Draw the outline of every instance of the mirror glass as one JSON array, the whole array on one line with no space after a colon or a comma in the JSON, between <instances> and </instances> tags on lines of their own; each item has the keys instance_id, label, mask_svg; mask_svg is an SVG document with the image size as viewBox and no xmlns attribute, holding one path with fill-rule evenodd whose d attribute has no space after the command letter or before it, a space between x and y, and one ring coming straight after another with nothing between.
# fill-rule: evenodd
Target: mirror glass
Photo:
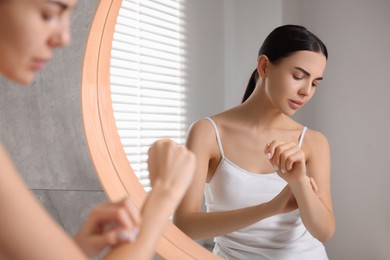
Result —
<instances>
[{"instance_id":1,"label":"mirror glass","mask_svg":"<svg viewBox=\"0 0 390 260\"><path fill-rule=\"evenodd\" d=\"M200 118L218 113L239 103L250 75L256 65L256 55L261 43L271 30L282 24L301 24L321 37L327 46L330 54L324 80L311 102L296 115L297 120L311 128L320 130L329 138L332 151L332 192L337 223L336 236L325 245L330 259L359 259L366 258L385 259L389 256L388 242L388 232L383 227L388 225L389 207L383 206L389 204L383 199L390 196L389 189L384 185L390 181L386 164L387 149L390 145L388 134L390 127L387 113L390 109L388 99L390 95L386 76L390 67L388 47L390 43L388 32L390 2L382 1L360 1L348 0L344 1L280 0L271 1L261 0L215 0L183 0L179 18L183 44L186 51L180 55L180 83L168 84L183 87L180 91L183 103L177 107L181 117L177 129L167 123L167 132L161 135L171 136L182 142L189 125ZM127 139L126 127L119 132L129 160L133 165L133 152L127 149L132 141ZM127 117L128 110L124 111L119 110L114 106L117 128L121 127L123 117ZM156 1L145 1L161 4L163 10L170 10L175 1ZM140 62L146 69L139 74L150 72L156 64L149 60ZM171 77L175 66L170 64L167 71L163 70L158 78ZM145 156L138 160L140 179L144 179L143 173ZM140 144L138 149L145 152L150 140ZM111 93L113 100L120 100L116 95L117 90ZM139 81L144 79L132 75L132 80ZM123 46L127 46L132 39L126 39ZM369 102L375 99L375 107ZM131 107L124 98L126 107ZM132 29L123 26L124 31ZM125 1L132 4L137 1ZM380 203L371 203L379 199ZM177 133L169 132L178 129ZM166 53L171 53L168 47ZM134 49L140 48L135 44ZM156 84L162 86L164 82ZM164 24L161 30L168 25ZM352 179L354 184L350 185Z\"/></svg>"},{"instance_id":2,"label":"mirror glass","mask_svg":"<svg viewBox=\"0 0 390 260\"><path fill-rule=\"evenodd\" d=\"M84 126L86 139L97 175L109 199L113 201L119 200L126 196L130 198L140 210L146 197L146 191L133 171L124 148L125 141L120 140L118 130L113 111L110 70L111 54L115 29L122 4L122 0L101 0L96 11L90 30L85 50L82 78L81 97ZM180 87L184 85L177 82L178 74L174 72L177 68L173 65L168 69L153 60L142 61L146 64L146 72L155 71L160 72L159 77L159 85L152 80L146 85L154 92L159 92L167 102L160 102L161 111L173 117L164 120L162 130L158 130L159 134L169 135L173 139L182 137L183 123L181 117L181 101L183 97ZM168 224L157 246L156 251L163 259L218 259L217 257L184 234L172 222ZM154 103L153 95L148 92L143 92L138 95L143 96L143 105L138 106L145 112L141 119L147 118L147 122L151 121L147 112ZM156 3L164 2L161 4L172 9L171 5L177 1L162 1L154 0L141 2ZM167 47L168 59L177 62L178 55ZM119 104L129 105L127 98L129 92L124 92L124 99L119 99ZM146 122L143 129L153 133L154 125ZM172 88L171 93L165 91L161 92L161 85ZM141 142L140 149L147 150L148 145ZM124 55L122 61L132 60ZM122 93L122 89L116 89L115 94ZM128 113L128 109L124 112L120 110L114 113ZM133 128L123 130L133 132ZM137 0L125 2L138 3ZM141 81L145 79L141 77L137 80ZM146 138L145 143L151 141ZM154 69L159 66L164 68ZM134 80L135 76L128 79ZM124 77L130 76L124 73ZM133 104L129 104L135 109Z\"/></svg>"}]
</instances>

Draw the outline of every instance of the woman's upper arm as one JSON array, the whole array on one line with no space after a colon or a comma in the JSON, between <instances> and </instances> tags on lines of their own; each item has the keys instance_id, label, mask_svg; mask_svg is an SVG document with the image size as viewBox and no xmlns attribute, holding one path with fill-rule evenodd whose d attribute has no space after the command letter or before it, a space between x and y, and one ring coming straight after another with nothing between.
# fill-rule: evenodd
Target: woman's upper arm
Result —
<instances>
[{"instance_id":1,"label":"woman's upper arm","mask_svg":"<svg viewBox=\"0 0 390 260\"><path fill-rule=\"evenodd\" d=\"M186 147L195 154L196 160L196 169L193 181L183 199L176 212L177 215L200 211L202 203L204 188L207 177L209 162L212 155L212 146L216 141L214 131L209 121L205 119L203 119L194 123L191 127L186 140Z\"/></svg>"}]
</instances>

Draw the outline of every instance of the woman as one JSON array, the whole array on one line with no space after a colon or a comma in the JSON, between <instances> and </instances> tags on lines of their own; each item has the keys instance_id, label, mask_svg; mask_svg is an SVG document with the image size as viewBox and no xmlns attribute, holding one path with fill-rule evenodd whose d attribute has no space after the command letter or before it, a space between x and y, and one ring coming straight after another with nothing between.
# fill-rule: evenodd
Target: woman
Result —
<instances>
[{"instance_id":1,"label":"woman","mask_svg":"<svg viewBox=\"0 0 390 260\"><path fill-rule=\"evenodd\" d=\"M294 25L284 25L273 30L264 42L259 52L257 66L249 82L242 104L221 113L194 123L189 132L186 146L196 154L197 167L192 184L175 214L175 223L186 233L194 239L215 237L214 253L226 259L328 259L322 243L330 239L335 231L335 222L330 193L330 156L329 147L326 137L319 132L308 129L290 117L312 98L323 76L327 60L327 49L320 39L303 27ZM207 212L200 211L204 191Z\"/></svg>"},{"instance_id":2,"label":"woman","mask_svg":"<svg viewBox=\"0 0 390 260\"><path fill-rule=\"evenodd\" d=\"M107 247L114 247L104 258L109 259L150 259L154 254L154 249L171 215L191 181L195 163L193 154L168 139L155 142L149 150L149 170L153 188L140 213L128 198L115 203L106 203L96 207L73 239L62 230L60 226L51 219L49 215L37 201L20 177L4 147L0 144L0 259L86 259L97 254ZM38 70L43 69L45 63L51 59L53 48L66 46L70 42L69 25L69 15L77 0L0 0L0 75L21 84L29 84ZM174 195L171 190L175 190Z\"/></svg>"}]
</instances>

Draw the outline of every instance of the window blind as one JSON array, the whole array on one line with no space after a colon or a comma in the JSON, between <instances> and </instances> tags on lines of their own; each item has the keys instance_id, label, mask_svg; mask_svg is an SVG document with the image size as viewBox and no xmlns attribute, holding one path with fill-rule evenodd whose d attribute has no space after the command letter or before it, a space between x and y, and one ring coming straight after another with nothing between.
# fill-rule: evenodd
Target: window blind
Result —
<instances>
[{"instance_id":1,"label":"window blind","mask_svg":"<svg viewBox=\"0 0 390 260\"><path fill-rule=\"evenodd\" d=\"M185 89L184 60L185 56L182 9L182 0L123 0L119 15L117 19L111 53L111 65L110 74L112 103L116 124L123 147L132 168L146 191L150 190L149 176L147 166L147 152L151 144L156 140L162 137L168 137L183 145L185 136Z\"/></svg>"}]
</instances>

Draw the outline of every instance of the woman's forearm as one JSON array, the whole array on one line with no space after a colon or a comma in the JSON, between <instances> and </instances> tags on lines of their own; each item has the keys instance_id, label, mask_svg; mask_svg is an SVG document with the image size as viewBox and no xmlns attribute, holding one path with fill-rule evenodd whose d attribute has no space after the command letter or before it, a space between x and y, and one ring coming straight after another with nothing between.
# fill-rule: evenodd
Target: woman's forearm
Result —
<instances>
[{"instance_id":1,"label":"woman's forearm","mask_svg":"<svg viewBox=\"0 0 390 260\"><path fill-rule=\"evenodd\" d=\"M203 213L203 212L180 209L176 212L175 219L175 224L193 239L201 239L213 237L233 232L275 215L289 212L296 209L297 205L290 188L287 184L282 191L270 201L257 205L239 209L227 211L223 211L208 213Z\"/></svg>"},{"instance_id":2,"label":"woman's forearm","mask_svg":"<svg viewBox=\"0 0 390 260\"><path fill-rule=\"evenodd\" d=\"M171 216L187 190L193 178L196 163L196 159L192 152L188 151L184 146L180 145L169 139L160 139L153 143L148 151L148 162L149 176L153 187L142 208L141 213L142 222L141 222L138 235L133 244L127 244L114 249L107 257L109 259L150 259L154 256L154 251L160 238L168 223Z\"/></svg>"},{"instance_id":3,"label":"woman's forearm","mask_svg":"<svg viewBox=\"0 0 390 260\"><path fill-rule=\"evenodd\" d=\"M335 231L335 223L334 216L331 212L322 201L320 196L317 196L313 190L309 182L305 181L299 182L293 182L289 183L292 191L293 192L297 202L302 220L305 226L312 235L322 242L328 241L333 235Z\"/></svg>"},{"instance_id":4,"label":"woman's forearm","mask_svg":"<svg viewBox=\"0 0 390 260\"><path fill-rule=\"evenodd\" d=\"M193 239L202 239L209 238L233 232L276 214L273 213L269 204L267 203L231 211L209 212L208 213L202 212L196 212L187 214L184 216L175 215L175 224L185 233Z\"/></svg>"}]
</instances>

